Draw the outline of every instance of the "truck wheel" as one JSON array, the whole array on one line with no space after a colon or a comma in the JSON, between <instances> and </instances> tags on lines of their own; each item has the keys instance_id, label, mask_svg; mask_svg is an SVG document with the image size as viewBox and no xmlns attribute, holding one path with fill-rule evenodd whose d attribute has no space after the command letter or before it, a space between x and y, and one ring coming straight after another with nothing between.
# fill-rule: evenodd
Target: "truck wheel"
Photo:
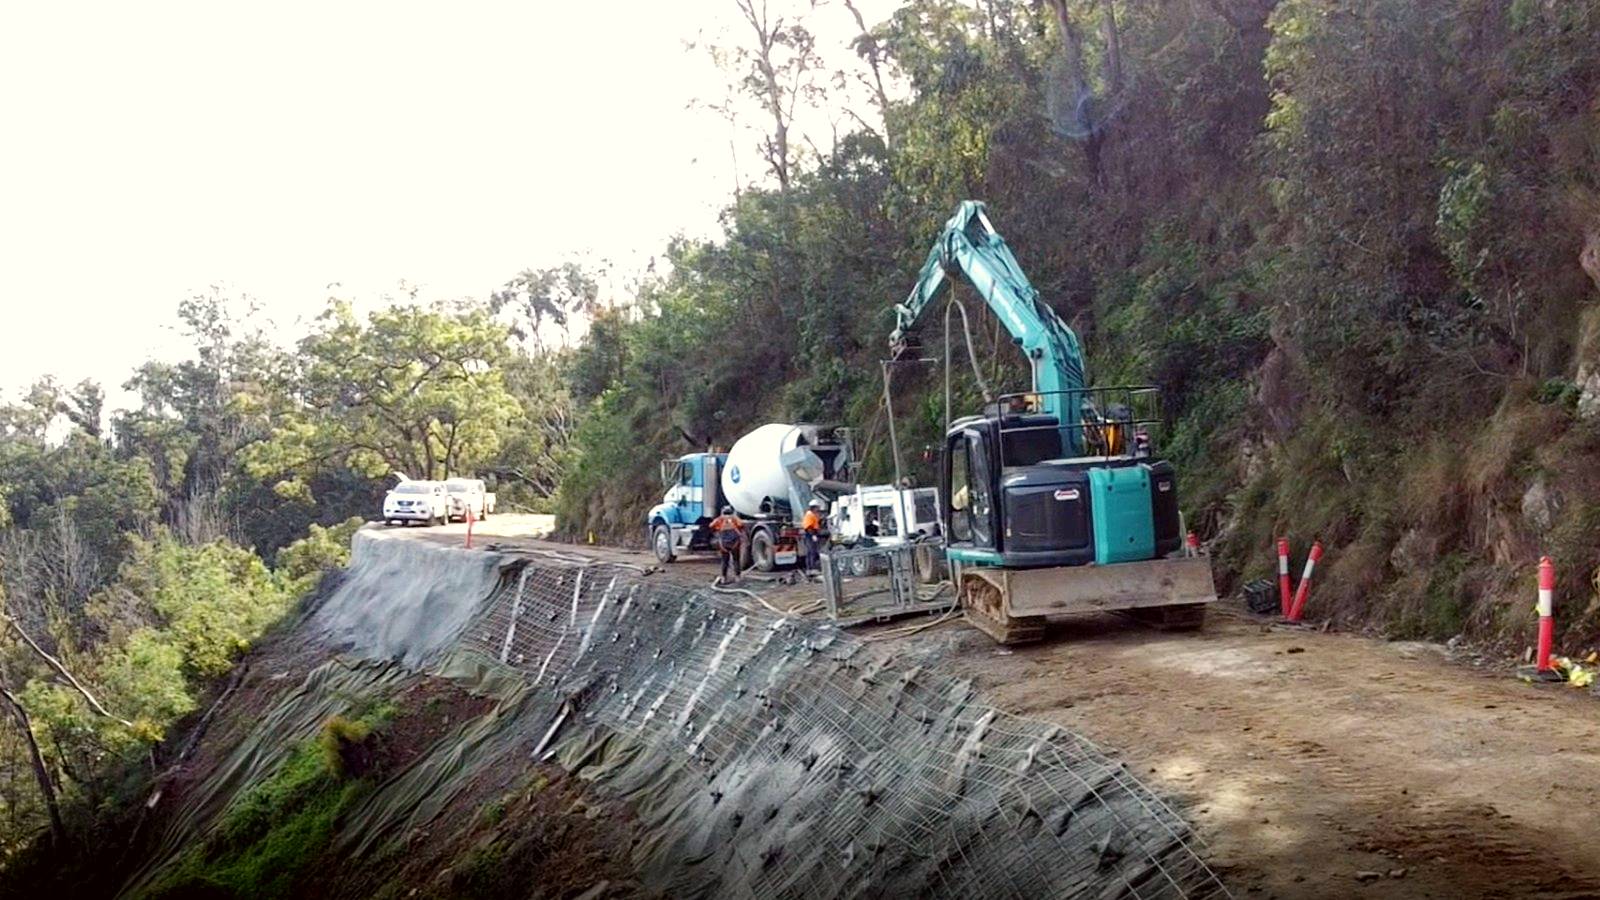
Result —
<instances>
[{"instance_id":1,"label":"truck wheel","mask_svg":"<svg viewBox=\"0 0 1600 900\"><path fill-rule=\"evenodd\" d=\"M854 577L866 577L873 574L874 567L874 558L866 556L851 556L849 560L848 566L850 574Z\"/></svg>"},{"instance_id":2,"label":"truck wheel","mask_svg":"<svg viewBox=\"0 0 1600 900\"><path fill-rule=\"evenodd\" d=\"M483 508L479 517L480 520L486 520L489 518L490 512L487 506L483 507Z\"/></svg>"},{"instance_id":3,"label":"truck wheel","mask_svg":"<svg viewBox=\"0 0 1600 900\"><path fill-rule=\"evenodd\" d=\"M671 563L675 558L670 528L664 524L657 524L652 531L652 545L656 558L663 564Z\"/></svg>"},{"instance_id":4,"label":"truck wheel","mask_svg":"<svg viewBox=\"0 0 1600 900\"><path fill-rule=\"evenodd\" d=\"M754 567L761 572L772 572L776 568L775 559L775 544L770 532L764 529L755 532L750 541L750 551Z\"/></svg>"}]
</instances>

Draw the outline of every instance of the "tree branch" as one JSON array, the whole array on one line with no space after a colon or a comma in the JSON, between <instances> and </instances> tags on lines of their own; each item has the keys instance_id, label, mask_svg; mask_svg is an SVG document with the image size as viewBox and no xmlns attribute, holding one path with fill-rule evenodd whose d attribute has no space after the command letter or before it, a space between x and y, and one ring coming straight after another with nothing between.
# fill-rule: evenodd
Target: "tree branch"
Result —
<instances>
[{"instance_id":1,"label":"tree branch","mask_svg":"<svg viewBox=\"0 0 1600 900\"><path fill-rule=\"evenodd\" d=\"M75 690L80 693L95 711L104 717L109 718L130 729L134 727L132 723L108 711L93 694L88 691L66 668L60 661L47 652L28 635L14 619L7 615L0 614L0 618L4 618L8 625L32 648L35 653L70 683Z\"/></svg>"}]
</instances>

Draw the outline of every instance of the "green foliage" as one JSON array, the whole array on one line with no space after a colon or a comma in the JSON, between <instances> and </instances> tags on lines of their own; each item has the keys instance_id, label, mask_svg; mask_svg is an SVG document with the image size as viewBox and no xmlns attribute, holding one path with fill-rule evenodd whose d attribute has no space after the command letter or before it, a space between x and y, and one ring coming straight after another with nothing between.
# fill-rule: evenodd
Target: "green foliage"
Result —
<instances>
[{"instance_id":1,"label":"green foliage","mask_svg":"<svg viewBox=\"0 0 1600 900\"><path fill-rule=\"evenodd\" d=\"M1575 409L1582 392L1576 384L1569 380L1561 378L1551 378L1545 380L1539 387L1536 397L1537 401L1541 403L1560 406L1570 411Z\"/></svg>"},{"instance_id":2,"label":"green foliage","mask_svg":"<svg viewBox=\"0 0 1600 900\"><path fill-rule=\"evenodd\" d=\"M350 559L352 536L365 523L361 517L353 517L333 527L325 528L314 523L309 526L307 536L283 548L276 554L274 576L287 595L292 598L303 596L318 584L324 573L347 566Z\"/></svg>"},{"instance_id":3,"label":"green foliage","mask_svg":"<svg viewBox=\"0 0 1600 900\"><path fill-rule=\"evenodd\" d=\"M489 462L500 448L502 424L519 412L515 399L507 392L501 367L510 353L507 328L495 323L486 309L468 306L455 310L400 306L375 311L362 324L347 303L334 302L318 321L317 330L300 342L296 374L297 401L278 413L270 439L244 449L244 467L256 477L279 477L279 494L289 498L308 497L308 478L327 469L344 468L377 480L397 471L414 478L438 478L475 471Z\"/></svg>"},{"instance_id":4,"label":"green foliage","mask_svg":"<svg viewBox=\"0 0 1600 900\"><path fill-rule=\"evenodd\" d=\"M147 897L176 897L207 893L230 897L295 897L300 879L313 868L332 840L338 816L369 788L363 781L343 781L328 768L323 753L314 741L296 748L271 777L239 795L223 816L215 838L188 851L172 871L146 893Z\"/></svg>"},{"instance_id":5,"label":"green foliage","mask_svg":"<svg viewBox=\"0 0 1600 900\"><path fill-rule=\"evenodd\" d=\"M372 727L367 721L349 719L343 716L334 716L325 723L318 736L318 745L321 750L324 764L329 771L337 776L344 776L350 767L349 762L354 752L371 734Z\"/></svg>"},{"instance_id":6,"label":"green foliage","mask_svg":"<svg viewBox=\"0 0 1600 900\"><path fill-rule=\"evenodd\" d=\"M133 633L126 642L112 649L97 673L110 703L136 726L125 738L144 744L153 743L161 739L168 724L193 711L198 704L186 675L184 654L167 633L153 628L143 628Z\"/></svg>"},{"instance_id":7,"label":"green foliage","mask_svg":"<svg viewBox=\"0 0 1600 900\"><path fill-rule=\"evenodd\" d=\"M162 620L166 632L182 654L184 670L198 677L213 677L230 669L233 659L287 610L291 598L259 557L246 550L220 542L194 547L182 545L167 538L151 542L138 541L134 556L124 568L121 581L126 589L147 600Z\"/></svg>"},{"instance_id":8,"label":"green foliage","mask_svg":"<svg viewBox=\"0 0 1600 900\"><path fill-rule=\"evenodd\" d=\"M191 848L146 896L155 897L187 896L200 890L238 897L293 897L329 848L341 815L370 790L373 782L381 773L371 769L373 743L394 716L394 707L382 703L360 716L335 715L325 722L315 738L295 745L271 775L240 792L221 816L211 837Z\"/></svg>"}]
</instances>

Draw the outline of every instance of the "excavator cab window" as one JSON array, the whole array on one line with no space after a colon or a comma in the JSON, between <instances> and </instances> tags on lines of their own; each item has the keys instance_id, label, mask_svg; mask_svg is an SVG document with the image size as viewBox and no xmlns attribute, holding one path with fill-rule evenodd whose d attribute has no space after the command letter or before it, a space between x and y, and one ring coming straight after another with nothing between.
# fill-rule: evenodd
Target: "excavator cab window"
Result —
<instances>
[{"instance_id":1,"label":"excavator cab window","mask_svg":"<svg viewBox=\"0 0 1600 900\"><path fill-rule=\"evenodd\" d=\"M970 543L972 536L970 487L968 478L969 458L967 441L963 435L951 437L947 457L947 472L949 492L948 506L950 518L949 528L952 542Z\"/></svg>"},{"instance_id":2,"label":"excavator cab window","mask_svg":"<svg viewBox=\"0 0 1600 900\"><path fill-rule=\"evenodd\" d=\"M992 491L987 449L982 435L974 431L964 431L948 437L946 483L949 489L950 531L952 543L968 544L983 547L994 547Z\"/></svg>"}]
</instances>

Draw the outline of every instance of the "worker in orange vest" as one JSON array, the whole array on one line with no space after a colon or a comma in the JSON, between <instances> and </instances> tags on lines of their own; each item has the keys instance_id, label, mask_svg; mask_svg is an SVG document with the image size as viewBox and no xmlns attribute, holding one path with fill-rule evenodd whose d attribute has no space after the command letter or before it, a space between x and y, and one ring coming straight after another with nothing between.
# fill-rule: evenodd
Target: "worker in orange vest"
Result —
<instances>
[{"instance_id":1,"label":"worker in orange vest","mask_svg":"<svg viewBox=\"0 0 1600 900\"><path fill-rule=\"evenodd\" d=\"M729 582L730 566L734 580L740 580L741 576L740 562L744 540L744 524L731 505L724 505L721 509L721 514L712 520L709 526L712 532L713 542L720 556L721 572L716 583L724 584Z\"/></svg>"},{"instance_id":2,"label":"worker in orange vest","mask_svg":"<svg viewBox=\"0 0 1600 900\"><path fill-rule=\"evenodd\" d=\"M804 569L808 576L820 570L819 548L824 528L824 522L821 513L822 505L820 500L813 499L802 519L801 526L801 535L804 548Z\"/></svg>"}]
</instances>

